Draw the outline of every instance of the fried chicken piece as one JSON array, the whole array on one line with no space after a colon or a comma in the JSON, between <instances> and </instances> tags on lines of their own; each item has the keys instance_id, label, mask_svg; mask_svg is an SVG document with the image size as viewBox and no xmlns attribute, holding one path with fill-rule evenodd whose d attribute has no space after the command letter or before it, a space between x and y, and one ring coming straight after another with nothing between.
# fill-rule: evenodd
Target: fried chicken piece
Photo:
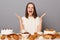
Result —
<instances>
[{"instance_id":1,"label":"fried chicken piece","mask_svg":"<svg viewBox=\"0 0 60 40\"><path fill-rule=\"evenodd\" d=\"M29 40L34 40L34 36L32 35L30 35Z\"/></svg>"},{"instance_id":2,"label":"fried chicken piece","mask_svg":"<svg viewBox=\"0 0 60 40\"><path fill-rule=\"evenodd\" d=\"M22 35L20 34L18 34L20 39L22 39Z\"/></svg>"},{"instance_id":3,"label":"fried chicken piece","mask_svg":"<svg viewBox=\"0 0 60 40\"><path fill-rule=\"evenodd\" d=\"M3 36L2 34L1 39L4 40L6 36L4 34Z\"/></svg>"},{"instance_id":4,"label":"fried chicken piece","mask_svg":"<svg viewBox=\"0 0 60 40\"><path fill-rule=\"evenodd\" d=\"M52 39L56 38L55 37L54 35L50 34L45 34L43 37L47 39L51 38Z\"/></svg>"}]
</instances>

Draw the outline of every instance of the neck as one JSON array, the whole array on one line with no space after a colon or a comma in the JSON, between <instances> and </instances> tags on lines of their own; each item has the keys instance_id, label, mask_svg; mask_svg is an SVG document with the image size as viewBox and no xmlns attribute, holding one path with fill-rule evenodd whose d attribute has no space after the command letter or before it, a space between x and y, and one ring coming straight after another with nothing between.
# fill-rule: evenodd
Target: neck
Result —
<instances>
[{"instance_id":1,"label":"neck","mask_svg":"<svg viewBox=\"0 0 60 40\"><path fill-rule=\"evenodd\" d=\"M31 14L29 17L33 17Z\"/></svg>"}]
</instances>

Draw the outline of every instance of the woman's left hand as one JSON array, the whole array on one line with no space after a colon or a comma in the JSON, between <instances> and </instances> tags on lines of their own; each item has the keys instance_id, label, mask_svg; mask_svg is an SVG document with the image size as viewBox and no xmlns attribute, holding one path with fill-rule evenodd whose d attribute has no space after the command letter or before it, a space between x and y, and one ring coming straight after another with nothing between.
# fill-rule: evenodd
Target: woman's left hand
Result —
<instances>
[{"instance_id":1,"label":"woman's left hand","mask_svg":"<svg viewBox=\"0 0 60 40\"><path fill-rule=\"evenodd\" d=\"M46 14L46 13L45 11L41 17L40 15L40 23L38 27L38 31L42 31L42 19Z\"/></svg>"},{"instance_id":2,"label":"woman's left hand","mask_svg":"<svg viewBox=\"0 0 60 40\"><path fill-rule=\"evenodd\" d=\"M43 15L39 18L43 18L46 14L46 12L43 12Z\"/></svg>"}]
</instances>

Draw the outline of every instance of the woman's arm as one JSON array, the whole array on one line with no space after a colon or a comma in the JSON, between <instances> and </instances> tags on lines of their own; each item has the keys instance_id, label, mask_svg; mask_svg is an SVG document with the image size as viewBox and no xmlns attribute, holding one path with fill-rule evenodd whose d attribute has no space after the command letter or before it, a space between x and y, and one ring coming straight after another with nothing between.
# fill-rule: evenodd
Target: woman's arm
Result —
<instances>
[{"instance_id":1,"label":"woman's arm","mask_svg":"<svg viewBox=\"0 0 60 40\"><path fill-rule=\"evenodd\" d=\"M37 32L38 32L42 31L42 18L40 16L40 22L38 26L37 27Z\"/></svg>"},{"instance_id":2,"label":"woman's arm","mask_svg":"<svg viewBox=\"0 0 60 40\"><path fill-rule=\"evenodd\" d=\"M17 13L16 16L18 18L20 25L20 30L24 30L24 27L22 19Z\"/></svg>"},{"instance_id":3,"label":"woman's arm","mask_svg":"<svg viewBox=\"0 0 60 40\"><path fill-rule=\"evenodd\" d=\"M44 13L40 18L40 22L37 28L38 33L40 31L42 31L42 20L45 15L46 15L45 11Z\"/></svg>"}]
</instances>

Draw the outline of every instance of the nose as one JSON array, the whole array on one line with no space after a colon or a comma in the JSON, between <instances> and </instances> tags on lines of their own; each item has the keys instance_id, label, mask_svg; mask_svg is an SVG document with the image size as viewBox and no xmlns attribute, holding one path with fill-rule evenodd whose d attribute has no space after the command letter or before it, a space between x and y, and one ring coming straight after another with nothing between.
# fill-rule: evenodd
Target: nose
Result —
<instances>
[{"instance_id":1,"label":"nose","mask_svg":"<svg viewBox=\"0 0 60 40\"><path fill-rule=\"evenodd\" d=\"M30 11L32 11L32 8L30 8Z\"/></svg>"}]
</instances>

